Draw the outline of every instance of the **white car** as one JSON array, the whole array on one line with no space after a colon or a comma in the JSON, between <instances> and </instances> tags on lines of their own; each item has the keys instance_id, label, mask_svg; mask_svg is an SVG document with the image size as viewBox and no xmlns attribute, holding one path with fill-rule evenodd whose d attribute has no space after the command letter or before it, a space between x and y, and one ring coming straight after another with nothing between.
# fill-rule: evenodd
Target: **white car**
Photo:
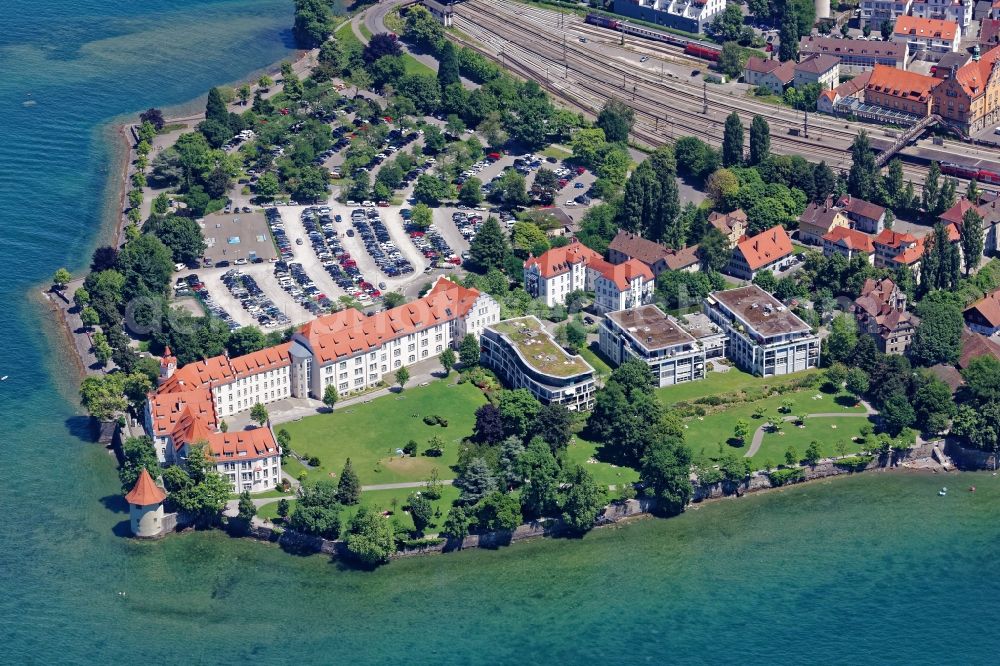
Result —
<instances>
[{"instance_id":1,"label":"white car","mask_svg":"<svg viewBox=\"0 0 1000 666\"><path fill-rule=\"evenodd\" d=\"M369 208L373 208L375 207L375 203L371 201L367 200L362 202L362 207Z\"/></svg>"},{"instance_id":2,"label":"white car","mask_svg":"<svg viewBox=\"0 0 1000 666\"><path fill-rule=\"evenodd\" d=\"M565 206L569 207L572 206L576 206L576 202L572 200L568 200L565 202Z\"/></svg>"}]
</instances>

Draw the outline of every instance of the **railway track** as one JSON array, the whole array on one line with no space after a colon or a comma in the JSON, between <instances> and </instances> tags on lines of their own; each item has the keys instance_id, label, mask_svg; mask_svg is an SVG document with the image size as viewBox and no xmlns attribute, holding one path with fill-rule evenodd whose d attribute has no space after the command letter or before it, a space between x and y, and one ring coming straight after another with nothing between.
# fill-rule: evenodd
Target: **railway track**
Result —
<instances>
[{"instance_id":1,"label":"railway track","mask_svg":"<svg viewBox=\"0 0 1000 666\"><path fill-rule=\"evenodd\" d=\"M678 135L689 134L716 144L720 143L725 117L732 111L738 112L746 125L757 112L767 118L772 127L772 147L778 154L797 154L824 161L834 168L845 170L850 167L849 144L860 129L868 130L876 144L882 141L873 127L814 115L809 116L809 137L791 135L792 131L802 127L802 117L797 112L695 85L677 76L660 76L627 60L604 56L600 66L595 66L595 52L567 38L567 30L593 35L577 17L567 17L560 22L558 13L503 0L487 3L475 0L456 6L456 26L487 47L480 52L507 66L516 66L520 74L539 82L566 102L594 115L609 98L618 97L636 110L635 137L653 146L671 142ZM926 173L926 167L905 160L925 161L920 155L904 155L904 175L918 190ZM709 114L702 113L706 96Z\"/></svg>"}]
</instances>

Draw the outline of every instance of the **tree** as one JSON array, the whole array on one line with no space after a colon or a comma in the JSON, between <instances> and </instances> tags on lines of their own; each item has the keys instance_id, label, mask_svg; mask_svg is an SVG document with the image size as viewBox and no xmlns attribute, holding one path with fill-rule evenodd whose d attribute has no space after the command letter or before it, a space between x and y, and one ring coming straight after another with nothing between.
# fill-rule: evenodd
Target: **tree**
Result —
<instances>
[{"instance_id":1,"label":"tree","mask_svg":"<svg viewBox=\"0 0 1000 666\"><path fill-rule=\"evenodd\" d=\"M905 392L899 391L891 394L883 403L880 414L884 427L893 437L898 436L901 431L913 425L916 418L913 407Z\"/></svg>"},{"instance_id":2,"label":"tree","mask_svg":"<svg viewBox=\"0 0 1000 666\"><path fill-rule=\"evenodd\" d=\"M123 277L121 294L126 301L139 297L159 296L165 293L172 276L174 264L170 250L157 238L151 235L144 235L128 242L118 255L116 263L117 270Z\"/></svg>"},{"instance_id":3,"label":"tree","mask_svg":"<svg viewBox=\"0 0 1000 666\"><path fill-rule=\"evenodd\" d=\"M921 195L922 199L921 203L928 216L932 221L936 218L935 211L939 199L940 189L940 166L937 161L932 161L928 169Z\"/></svg>"},{"instance_id":4,"label":"tree","mask_svg":"<svg viewBox=\"0 0 1000 666\"><path fill-rule=\"evenodd\" d=\"M815 188L815 195L814 200L822 202L826 200L836 190L837 179L831 168L827 165L824 160L814 166L813 177Z\"/></svg>"},{"instance_id":5,"label":"tree","mask_svg":"<svg viewBox=\"0 0 1000 666\"><path fill-rule=\"evenodd\" d=\"M500 492L494 492L483 499L476 507L477 521L480 528L487 531L513 531L520 523L521 519L520 506L515 496Z\"/></svg>"},{"instance_id":6,"label":"tree","mask_svg":"<svg viewBox=\"0 0 1000 666\"><path fill-rule=\"evenodd\" d=\"M747 444L747 439L750 433L750 427L748 422L744 419L738 419L734 427L734 437L743 444Z\"/></svg>"},{"instance_id":7,"label":"tree","mask_svg":"<svg viewBox=\"0 0 1000 666\"><path fill-rule=\"evenodd\" d=\"M247 103L252 96L252 92L251 88L249 84L242 84L237 91L237 95L240 100L242 106L246 106Z\"/></svg>"},{"instance_id":8,"label":"tree","mask_svg":"<svg viewBox=\"0 0 1000 666\"><path fill-rule=\"evenodd\" d=\"M490 444L495 444L499 442L504 438L503 427L503 422L498 408L491 403L487 403L478 408L475 413L475 421L473 437L475 441Z\"/></svg>"},{"instance_id":9,"label":"tree","mask_svg":"<svg viewBox=\"0 0 1000 666\"><path fill-rule=\"evenodd\" d=\"M961 338L963 327L963 317L960 308L953 303L924 300L919 309L921 320L916 329L910 350L910 356L917 365L931 366L940 363L954 364L958 360L961 350Z\"/></svg>"},{"instance_id":10,"label":"tree","mask_svg":"<svg viewBox=\"0 0 1000 666\"><path fill-rule=\"evenodd\" d=\"M963 216L960 239L965 265L965 273L968 277L973 269L977 268L983 253L984 246L983 219L975 208L970 208Z\"/></svg>"},{"instance_id":11,"label":"tree","mask_svg":"<svg viewBox=\"0 0 1000 666\"><path fill-rule=\"evenodd\" d=\"M894 30L894 23L888 19L884 19L880 25L880 33L882 37L883 41L888 41L892 35Z\"/></svg>"},{"instance_id":12,"label":"tree","mask_svg":"<svg viewBox=\"0 0 1000 666\"><path fill-rule=\"evenodd\" d=\"M366 63L373 63L379 59L386 56L398 56L402 55L402 50L398 42L398 38L395 34L387 33L379 33L372 36L363 51L363 57Z\"/></svg>"},{"instance_id":13,"label":"tree","mask_svg":"<svg viewBox=\"0 0 1000 666\"><path fill-rule=\"evenodd\" d=\"M731 4L726 6L724 11L715 16L711 24L712 30L715 36L725 41L734 41L739 39L743 26L743 14L738 4Z\"/></svg>"},{"instance_id":14,"label":"tree","mask_svg":"<svg viewBox=\"0 0 1000 666\"><path fill-rule=\"evenodd\" d=\"M419 176L413 191L413 196L420 202L430 206L436 206L449 195L449 185L439 177L423 174Z\"/></svg>"},{"instance_id":15,"label":"tree","mask_svg":"<svg viewBox=\"0 0 1000 666\"><path fill-rule=\"evenodd\" d=\"M409 370L405 367L400 367L395 374L395 378L397 385L398 383L401 391L402 391L406 383L410 379L410 375Z\"/></svg>"},{"instance_id":16,"label":"tree","mask_svg":"<svg viewBox=\"0 0 1000 666\"><path fill-rule=\"evenodd\" d=\"M284 519L288 517L290 510L290 505L289 501L285 498L281 498L277 504L277 514L280 518Z\"/></svg>"},{"instance_id":17,"label":"tree","mask_svg":"<svg viewBox=\"0 0 1000 666\"><path fill-rule=\"evenodd\" d=\"M750 132L749 163L751 166L759 164L765 160L770 154L770 141L769 126L766 120L760 115L755 115L751 123Z\"/></svg>"},{"instance_id":18,"label":"tree","mask_svg":"<svg viewBox=\"0 0 1000 666\"><path fill-rule=\"evenodd\" d=\"M100 317L97 311L93 307L87 306L80 312L81 321L86 328L92 329L100 323Z\"/></svg>"},{"instance_id":19,"label":"tree","mask_svg":"<svg viewBox=\"0 0 1000 666\"><path fill-rule=\"evenodd\" d=\"M229 113L225 102L222 97L219 87L214 87L209 90L206 104L205 115L206 121L214 121L219 123L224 127L228 128L229 120Z\"/></svg>"},{"instance_id":20,"label":"tree","mask_svg":"<svg viewBox=\"0 0 1000 666\"><path fill-rule=\"evenodd\" d=\"M123 393L124 375L117 373L103 376L87 376L81 384L80 391L81 403L91 416L100 421L107 421L127 409L128 403Z\"/></svg>"},{"instance_id":21,"label":"tree","mask_svg":"<svg viewBox=\"0 0 1000 666\"><path fill-rule=\"evenodd\" d=\"M502 269L509 253L509 248L507 240L496 219L490 216L480 227L470 246L470 259L479 271L485 272L492 268ZM462 354L463 365L466 359Z\"/></svg>"},{"instance_id":22,"label":"tree","mask_svg":"<svg viewBox=\"0 0 1000 666\"><path fill-rule=\"evenodd\" d=\"M95 357L99 367L105 367L111 359L112 353L112 349L108 342L108 340L104 333L98 331L93 334L91 349Z\"/></svg>"},{"instance_id":23,"label":"tree","mask_svg":"<svg viewBox=\"0 0 1000 666\"><path fill-rule=\"evenodd\" d=\"M160 475L160 468L155 449L151 438L147 436L126 438L122 443L122 460L119 470L119 476L123 492L128 492L135 484L141 473L142 469L146 469L154 479Z\"/></svg>"},{"instance_id":24,"label":"tree","mask_svg":"<svg viewBox=\"0 0 1000 666\"><path fill-rule=\"evenodd\" d=\"M794 7L790 3L786 3L781 18L779 38L779 59L782 61L790 61L794 62L798 60L799 36L799 32L798 17Z\"/></svg>"},{"instance_id":25,"label":"tree","mask_svg":"<svg viewBox=\"0 0 1000 666\"><path fill-rule=\"evenodd\" d=\"M856 321L852 316L842 313L834 318L830 326L830 334L827 339L827 355L831 361L847 362L857 345L858 338Z\"/></svg>"},{"instance_id":26,"label":"tree","mask_svg":"<svg viewBox=\"0 0 1000 666\"><path fill-rule=\"evenodd\" d=\"M553 455L558 455L568 446L571 435L571 427L573 423L572 414L563 406L552 402L539 408L529 429L529 433L532 438L539 437L549 446Z\"/></svg>"},{"instance_id":27,"label":"tree","mask_svg":"<svg viewBox=\"0 0 1000 666\"><path fill-rule=\"evenodd\" d=\"M869 379L867 374L862 368L854 367L848 370L846 381L846 387L849 392L860 398L868 391L869 385Z\"/></svg>"},{"instance_id":28,"label":"tree","mask_svg":"<svg viewBox=\"0 0 1000 666\"><path fill-rule=\"evenodd\" d=\"M691 455L686 446L675 438L665 438L653 443L642 460L640 478L646 487L646 493L657 500L655 511L662 515L676 515L682 512L692 497L693 491L690 479Z\"/></svg>"},{"instance_id":29,"label":"tree","mask_svg":"<svg viewBox=\"0 0 1000 666\"><path fill-rule=\"evenodd\" d=\"M140 114L140 123L149 123L158 131L164 127L165 121L161 110L154 108L150 108Z\"/></svg>"},{"instance_id":30,"label":"tree","mask_svg":"<svg viewBox=\"0 0 1000 666\"><path fill-rule=\"evenodd\" d=\"M572 533L581 534L591 530L606 500L606 489L595 482L589 473L581 465L575 465L569 473L566 480L570 487L566 489L562 503L562 521Z\"/></svg>"},{"instance_id":31,"label":"tree","mask_svg":"<svg viewBox=\"0 0 1000 666\"><path fill-rule=\"evenodd\" d=\"M192 483L170 494L170 498L181 510L194 516L196 523L203 525L215 523L221 512L225 507L231 492L230 482L220 474L213 472L206 472L200 480L192 476Z\"/></svg>"},{"instance_id":32,"label":"tree","mask_svg":"<svg viewBox=\"0 0 1000 666\"><path fill-rule=\"evenodd\" d=\"M928 375L919 379L919 386L914 393L913 400L913 405L916 418L916 424L922 431L931 435L936 435L947 429L950 418L954 416L957 409L952 397L951 389L942 381L932 376Z\"/></svg>"},{"instance_id":33,"label":"tree","mask_svg":"<svg viewBox=\"0 0 1000 666\"><path fill-rule=\"evenodd\" d=\"M268 412L265 406L261 403L257 403L252 406L250 414L251 420L257 423L261 426L268 422L269 418Z\"/></svg>"},{"instance_id":34,"label":"tree","mask_svg":"<svg viewBox=\"0 0 1000 666\"><path fill-rule=\"evenodd\" d=\"M874 186L877 181L878 171L867 131L861 130L852 143L851 149L852 157L852 165L848 177L848 190L852 195L865 200L871 200L874 192Z\"/></svg>"},{"instance_id":35,"label":"tree","mask_svg":"<svg viewBox=\"0 0 1000 666\"><path fill-rule=\"evenodd\" d=\"M442 528L442 533L453 539L462 540L469 534L471 519L465 506L458 504L451 507Z\"/></svg>"},{"instance_id":36,"label":"tree","mask_svg":"<svg viewBox=\"0 0 1000 666\"><path fill-rule=\"evenodd\" d=\"M322 400L325 405L332 410L339 399L339 394L336 386L334 383L330 383L325 387Z\"/></svg>"},{"instance_id":37,"label":"tree","mask_svg":"<svg viewBox=\"0 0 1000 666\"><path fill-rule=\"evenodd\" d=\"M455 47L451 41L445 39L438 57L439 62L438 66L437 79L442 89L452 84L461 82L459 74L459 64Z\"/></svg>"},{"instance_id":38,"label":"tree","mask_svg":"<svg viewBox=\"0 0 1000 666\"><path fill-rule=\"evenodd\" d=\"M444 371L445 376L449 375L456 362L456 355L454 351L451 347L446 347L439 357L440 362Z\"/></svg>"},{"instance_id":39,"label":"tree","mask_svg":"<svg viewBox=\"0 0 1000 666\"><path fill-rule=\"evenodd\" d=\"M264 349L267 344L264 334L256 326L246 326L236 330L231 333L226 343L226 347L231 357L238 357Z\"/></svg>"},{"instance_id":40,"label":"tree","mask_svg":"<svg viewBox=\"0 0 1000 666\"><path fill-rule=\"evenodd\" d=\"M395 541L392 527L389 521L385 519L377 508L362 506L352 520L346 542L348 552L359 561L367 565L371 566L387 562L395 550Z\"/></svg>"},{"instance_id":41,"label":"tree","mask_svg":"<svg viewBox=\"0 0 1000 666\"><path fill-rule=\"evenodd\" d=\"M789 445L785 451L784 456L785 461L786 465L791 466L796 465L799 460L798 454L794 446Z\"/></svg>"},{"instance_id":42,"label":"tree","mask_svg":"<svg viewBox=\"0 0 1000 666\"><path fill-rule=\"evenodd\" d=\"M635 117L634 110L622 101L616 98L611 98L604 106L598 114L596 124L604 133L605 139L610 142L627 142L629 133L634 123Z\"/></svg>"},{"instance_id":43,"label":"tree","mask_svg":"<svg viewBox=\"0 0 1000 666\"><path fill-rule=\"evenodd\" d=\"M434 510L430 501L418 492L409 496L407 503L408 503L410 515L413 521L415 529L418 534L422 534L432 519Z\"/></svg>"},{"instance_id":44,"label":"tree","mask_svg":"<svg viewBox=\"0 0 1000 666\"><path fill-rule=\"evenodd\" d=\"M812 441L806 449L804 457L805 462L810 465L814 465L821 459L821 455L818 442Z\"/></svg>"},{"instance_id":45,"label":"tree","mask_svg":"<svg viewBox=\"0 0 1000 666\"><path fill-rule=\"evenodd\" d=\"M728 167L741 165L743 160L743 153L744 131L743 125L738 113L734 111L727 118L725 123L722 150L722 161L724 166Z\"/></svg>"},{"instance_id":46,"label":"tree","mask_svg":"<svg viewBox=\"0 0 1000 666\"><path fill-rule=\"evenodd\" d=\"M463 338L459 348L459 357L463 368L471 368L479 365L481 349L479 340L475 335L470 333Z\"/></svg>"},{"instance_id":47,"label":"tree","mask_svg":"<svg viewBox=\"0 0 1000 666\"><path fill-rule=\"evenodd\" d=\"M729 240L716 227L711 227L702 238L699 249L699 255L703 269L709 272L720 272L728 263L732 254L729 244Z\"/></svg>"},{"instance_id":48,"label":"tree","mask_svg":"<svg viewBox=\"0 0 1000 666\"><path fill-rule=\"evenodd\" d=\"M174 262L187 264L195 262L201 258L205 251L206 245L202 231L195 219L173 215L153 216L143 226L144 233L153 234L171 251L171 255Z\"/></svg>"},{"instance_id":49,"label":"tree","mask_svg":"<svg viewBox=\"0 0 1000 666\"><path fill-rule=\"evenodd\" d=\"M345 465L339 478L336 495L339 502L344 505L348 506L357 504L360 500L361 490L361 485L358 477L353 468L350 458L347 458Z\"/></svg>"},{"instance_id":50,"label":"tree","mask_svg":"<svg viewBox=\"0 0 1000 666\"><path fill-rule=\"evenodd\" d=\"M474 505L487 495L495 491L498 487L496 477L486 461L480 457L474 457L456 480L454 485L460 489L460 502L469 505Z\"/></svg>"},{"instance_id":51,"label":"tree","mask_svg":"<svg viewBox=\"0 0 1000 666\"><path fill-rule=\"evenodd\" d=\"M718 66L720 71L731 79L735 80L740 76L746 63L746 56L743 48L735 41L726 41L722 46L718 61Z\"/></svg>"},{"instance_id":52,"label":"tree","mask_svg":"<svg viewBox=\"0 0 1000 666\"><path fill-rule=\"evenodd\" d=\"M257 509L249 492L250 491L243 491L239 497L237 517L248 525L257 514Z\"/></svg>"},{"instance_id":53,"label":"tree","mask_svg":"<svg viewBox=\"0 0 1000 666\"><path fill-rule=\"evenodd\" d=\"M838 393L847 378L848 370L844 364L839 362L835 362L825 371L825 389L832 393ZM782 401L783 407L786 401ZM789 412L791 407L789 406Z\"/></svg>"},{"instance_id":54,"label":"tree","mask_svg":"<svg viewBox=\"0 0 1000 666\"><path fill-rule=\"evenodd\" d=\"M71 273L65 268L61 268L54 272L53 282L56 289L61 290L65 289L72 278Z\"/></svg>"},{"instance_id":55,"label":"tree","mask_svg":"<svg viewBox=\"0 0 1000 666\"><path fill-rule=\"evenodd\" d=\"M517 479L525 484L521 490L521 508L527 517L540 517L554 514L559 509L560 468L548 445L541 438L535 437L530 442L528 446L519 456L515 467Z\"/></svg>"},{"instance_id":56,"label":"tree","mask_svg":"<svg viewBox=\"0 0 1000 666\"><path fill-rule=\"evenodd\" d=\"M534 421L541 406L528 389L503 390L500 394L497 404L504 430L505 436L516 436L523 439L527 434L530 427Z\"/></svg>"},{"instance_id":57,"label":"tree","mask_svg":"<svg viewBox=\"0 0 1000 666\"><path fill-rule=\"evenodd\" d=\"M983 403L1000 400L1000 361L991 355L984 355L972 359L962 373L965 384L963 391L969 398L979 403Z\"/></svg>"},{"instance_id":58,"label":"tree","mask_svg":"<svg viewBox=\"0 0 1000 666\"><path fill-rule=\"evenodd\" d=\"M481 189L483 184L478 178L470 177L463 183L459 193L458 199L461 204L472 207L478 206L482 201L483 197Z\"/></svg>"}]
</instances>

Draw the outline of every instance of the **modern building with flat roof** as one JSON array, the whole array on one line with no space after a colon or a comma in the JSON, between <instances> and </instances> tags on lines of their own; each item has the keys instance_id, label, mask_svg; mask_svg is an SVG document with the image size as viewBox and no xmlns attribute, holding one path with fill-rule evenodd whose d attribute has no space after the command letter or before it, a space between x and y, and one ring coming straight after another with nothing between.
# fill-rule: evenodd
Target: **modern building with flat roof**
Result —
<instances>
[{"instance_id":1,"label":"modern building with flat roof","mask_svg":"<svg viewBox=\"0 0 1000 666\"><path fill-rule=\"evenodd\" d=\"M616 364L620 365L632 358L639 359L648 365L658 386L662 387L704 378L705 374L705 351L696 339L671 318L654 305L646 305L641 307L609 313L603 321L599 329L599 343L601 351Z\"/></svg>"},{"instance_id":2,"label":"modern building with flat roof","mask_svg":"<svg viewBox=\"0 0 1000 666\"><path fill-rule=\"evenodd\" d=\"M535 316L525 316L488 325L484 330L481 339L481 363L494 371L511 389L526 388L543 404L560 404L571 410L589 410L593 405L596 386L594 369L581 357L568 354L551 336Z\"/></svg>"},{"instance_id":3,"label":"modern building with flat roof","mask_svg":"<svg viewBox=\"0 0 1000 666\"><path fill-rule=\"evenodd\" d=\"M704 299L704 313L727 334L727 356L743 369L759 376L782 375L818 366L820 355L820 340L810 327L773 296L755 284L734 289L713 292Z\"/></svg>"}]
</instances>

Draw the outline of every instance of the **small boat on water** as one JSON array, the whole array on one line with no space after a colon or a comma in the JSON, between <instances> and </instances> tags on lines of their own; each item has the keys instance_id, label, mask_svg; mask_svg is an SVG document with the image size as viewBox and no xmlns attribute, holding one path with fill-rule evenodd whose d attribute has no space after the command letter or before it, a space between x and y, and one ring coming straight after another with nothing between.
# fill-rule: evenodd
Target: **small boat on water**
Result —
<instances>
[{"instance_id":1,"label":"small boat on water","mask_svg":"<svg viewBox=\"0 0 1000 666\"><path fill-rule=\"evenodd\" d=\"M9 376L5 375L1 377L0 376L0 381L4 381L8 379L8 377Z\"/></svg>"},{"instance_id":2,"label":"small boat on water","mask_svg":"<svg viewBox=\"0 0 1000 666\"><path fill-rule=\"evenodd\" d=\"M942 487L942 489L938 491L939 496L946 496L947 492L947 488L946 487Z\"/></svg>"}]
</instances>

